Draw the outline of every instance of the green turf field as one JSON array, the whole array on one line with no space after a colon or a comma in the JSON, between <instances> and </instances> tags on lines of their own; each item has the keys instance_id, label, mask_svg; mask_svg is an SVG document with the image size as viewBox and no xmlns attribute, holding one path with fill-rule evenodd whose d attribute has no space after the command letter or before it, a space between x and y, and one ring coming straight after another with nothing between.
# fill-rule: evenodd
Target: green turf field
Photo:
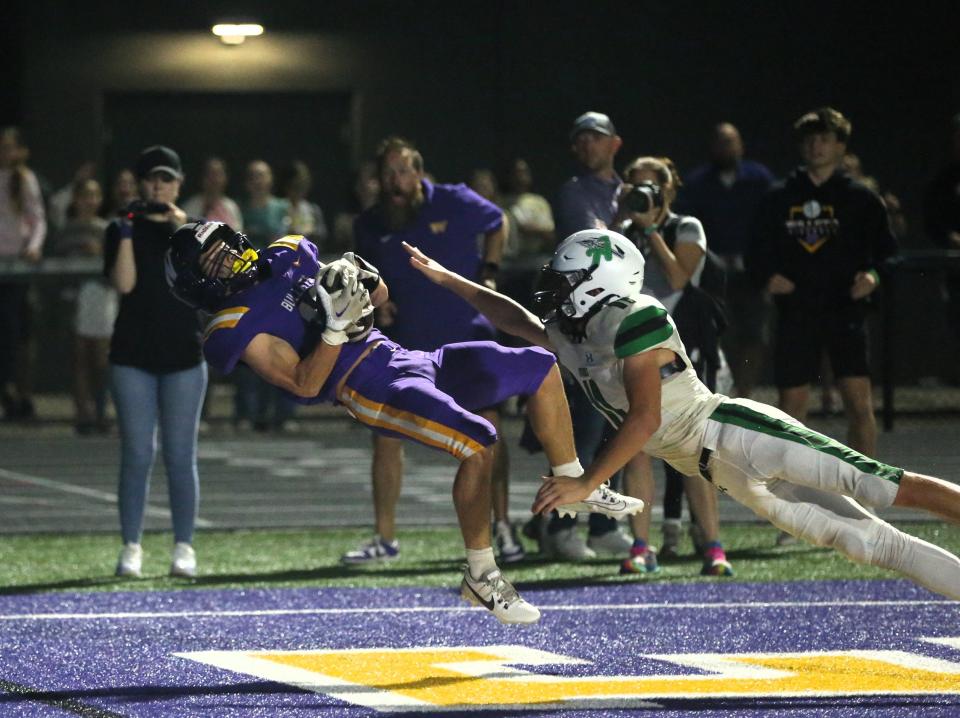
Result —
<instances>
[{"instance_id":1,"label":"green turf field","mask_svg":"<svg viewBox=\"0 0 960 718\"><path fill-rule=\"evenodd\" d=\"M357 569L339 566L339 555L368 536L368 530L212 531L199 533L195 539L200 571L196 580L168 578L170 539L169 533L146 534L143 580L117 579L112 574L120 544L114 534L36 534L7 536L0 539L0 594L58 591L166 590L184 588L443 586L456 584L463 552L458 533L454 528L401 531L401 558L393 563ZM663 570L654 577L619 576L617 560L605 557L578 564L542 560L535 555L506 569L514 583L536 583L539 587L625 581L759 581L867 578L895 578L895 574L853 564L833 551L801 544L775 548L776 529L764 524L728 524L723 526L724 543L737 575L732 579L703 578L698 575L700 564L693 556L663 565ZM899 524L905 531L960 554L960 528L929 522ZM688 540L680 547L689 553L693 550Z\"/></svg>"}]
</instances>

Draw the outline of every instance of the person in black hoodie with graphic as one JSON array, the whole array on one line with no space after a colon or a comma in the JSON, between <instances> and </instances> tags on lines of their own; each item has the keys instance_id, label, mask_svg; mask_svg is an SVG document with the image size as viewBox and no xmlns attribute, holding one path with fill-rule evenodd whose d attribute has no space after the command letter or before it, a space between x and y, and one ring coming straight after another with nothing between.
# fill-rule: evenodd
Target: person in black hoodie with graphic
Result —
<instances>
[{"instance_id":1,"label":"person in black hoodie with graphic","mask_svg":"<svg viewBox=\"0 0 960 718\"><path fill-rule=\"evenodd\" d=\"M761 206L751 246L745 258L750 276L773 296L778 311L774 357L774 377L779 393L779 408L801 421L805 421L811 381L819 379L822 352L826 351L840 391L848 421L847 444L866 455L875 454L876 432L867 355L866 305L880 283L879 265L898 250L883 202L877 194L842 171L841 164L851 132L851 122L834 108L825 107L803 115L794 125L804 163L770 190Z\"/></svg>"}]
</instances>

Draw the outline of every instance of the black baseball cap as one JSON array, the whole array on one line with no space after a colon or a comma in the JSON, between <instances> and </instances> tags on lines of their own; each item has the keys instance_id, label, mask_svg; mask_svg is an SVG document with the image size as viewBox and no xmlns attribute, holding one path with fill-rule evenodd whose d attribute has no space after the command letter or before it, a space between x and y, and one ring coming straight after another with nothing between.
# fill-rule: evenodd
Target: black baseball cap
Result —
<instances>
[{"instance_id":1,"label":"black baseball cap","mask_svg":"<svg viewBox=\"0 0 960 718\"><path fill-rule=\"evenodd\" d=\"M139 180L154 172L164 172L177 179L183 178L181 161L177 153L168 147L160 145L156 145L147 148L141 152L136 164L136 174Z\"/></svg>"},{"instance_id":2,"label":"black baseball cap","mask_svg":"<svg viewBox=\"0 0 960 718\"><path fill-rule=\"evenodd\" d=\"M605 114L591 111L583 114L576 119L570 132L570 141L574 140L579 133L586 131L592 131L609 136L616 136L616 131L611 119Z\"/></svg>"}]
</instances>

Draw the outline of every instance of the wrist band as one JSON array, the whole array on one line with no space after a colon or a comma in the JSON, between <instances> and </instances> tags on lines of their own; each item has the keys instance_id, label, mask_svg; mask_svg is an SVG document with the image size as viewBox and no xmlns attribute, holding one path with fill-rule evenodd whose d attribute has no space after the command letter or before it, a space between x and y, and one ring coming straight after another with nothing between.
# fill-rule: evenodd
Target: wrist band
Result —
<instances>
[{"instance_id":1,"label":"wrist band","mask_svg":"<svg viewBox=\"0 0 960 718\"><path fill-rule=\"evenodd\" d=\"M644 234L644 235L648 237L659 230L659 226L656 224L652 224L642 229Z\"/></svg>"}]
</instances>

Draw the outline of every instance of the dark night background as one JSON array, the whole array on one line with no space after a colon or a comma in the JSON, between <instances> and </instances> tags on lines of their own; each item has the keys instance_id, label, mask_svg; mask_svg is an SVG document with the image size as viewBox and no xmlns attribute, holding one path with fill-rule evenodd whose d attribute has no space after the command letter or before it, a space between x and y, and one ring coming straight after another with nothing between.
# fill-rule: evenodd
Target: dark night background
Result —
<instances>
[{"instance_id":1,"label":"dark night background","mask_svg":"<svg viewBox=\"0 0 960 718\"><path fill-rule=\"evenodd\" d=\"M550 196L571 170L566 135L573 117L590 108L609 113L625 141L619 164L640 153L667 153L688 170L704 156L706 132L720 119L740 126L750 155L782 175L797 159L788 126L804 111L828 103L842 110L855 123L851 149L861 155L866 170L902 197L911 219L918 214L918 189L944 158L949 117L960 109L959 13L955 2L881 5L877 3L645 2L530 2L495 0L480 3L343 0L210 1L205 3L20 0L8 6L2 32L2 121L25 127L35 169L58 187L67 181L75 165L88 157L102 160L107 171L130 161L141 146L160 141L179 149L190 172L209 151L234 161L234 193L238 193L240 162L259 154L276 163L304 156L317 174L317 200L332 211L343 202L347 172L388 132L410 136L420 144L429 168L441 181L463 180L474 166L498 166L517 153L530 158L540 191ZM266 35L236 48L223 47L208 31L213 21L248 17L266 26Z\"/></svg>"},{"instance_id":2,"label":"dark night background","mask_svg":"<svg viewBox=\"0 0 960 718\"><path fill-rule=\"evenodd\" d=\"M517 154L531 161L537 190L551 198L572 169L567 134L574 117L589 109L609 113L625 141L617 167L640 154L668 154L686 171L705 159L708 132L718 121L729 120L741 129L749 157L763 162L781 176L798 161L789 126L800 114L822 105L834 105L852 119L854 128L850 148L882 185L900 196L911 228L905 247L926 248L919 217L922 187L947 157L949 120L960 108L960 11L956 2L885 4L869 2L552 2L504 0L471 3L395 0L308 0L176 2L17 0L7 3L0 38L4 82L0 84L0 122L23 126L34 169L54 187L64 186L82 160L97 159L108 177L146 145L165 142L180 151L188 175L184 195L195 192L200 161L209 153L225 157L232 168L231 194L242 195L242 164L259 156L277 166L293 158L305 159L314 172L314 198L330 217L346 205L350 173L388 133L409 136L421 146L429 170L441 181L465 181L473 167L499 168ZM950 336L940 311L938 282L914 274L901 293L896 339L906 346ZM244 18L262 23L267 33L238 47L224 47L209 31L214 21ZM950 352L929 352L904 363L902 379L953 372Z\"/></svg>"}]
</instances>

